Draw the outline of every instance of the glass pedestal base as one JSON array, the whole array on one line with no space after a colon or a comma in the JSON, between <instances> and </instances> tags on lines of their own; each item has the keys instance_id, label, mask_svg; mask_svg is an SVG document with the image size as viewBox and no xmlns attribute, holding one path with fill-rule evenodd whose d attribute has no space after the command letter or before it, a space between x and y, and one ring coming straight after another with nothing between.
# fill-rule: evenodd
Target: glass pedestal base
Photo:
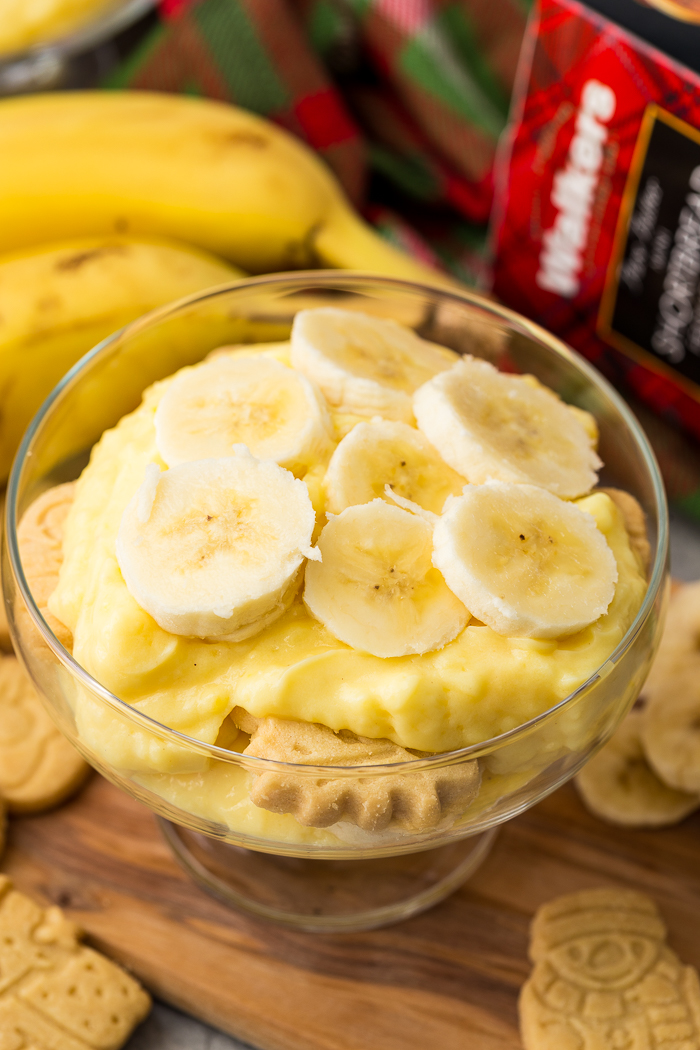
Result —
<instances>
[{"instance_id":1,"label":"glass pedestal base","mask_svg":"<svg viewBox=\"0 0 700 1050\"><path fill-rule=\"evenodd\" d=\"M303 930L328 933L364 930L394 923L426 910L446 897L468 879L486 857L496 834L496 829L423 852L386 858L349 860L321 860L280 856L249 850L197 833L158 817L163 834L180 864L200 886L230 906L271 921Z\"/></svg>"}]
</instances>

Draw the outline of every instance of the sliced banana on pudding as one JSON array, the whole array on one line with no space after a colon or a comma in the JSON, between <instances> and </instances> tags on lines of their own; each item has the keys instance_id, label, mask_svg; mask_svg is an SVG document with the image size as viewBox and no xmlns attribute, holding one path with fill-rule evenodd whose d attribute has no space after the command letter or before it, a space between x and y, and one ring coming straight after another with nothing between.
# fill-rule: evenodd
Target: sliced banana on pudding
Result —
<instances>
[{"instance_id":1,"label":"sliced banana on pudding","mask_svg":"<svg viewBox=\"0 0 700 1050\"><path fill-rule=\"evenodd\" d=\"M367 503L376 498L384 498L387 485L398 495L437 515L442 512L447 496L460 494L467 481L444 462L436 450L418 430L402 422L383 420L358 423L334 450L325 478L328 510L336 514L348 507Z\"/></svg>"},{"instance_id":2,"label":"sliced banana on pudding","mask_svg":"<svg viewBox=\"0 0 700 1050\"><path fill-rule=\"evenodd\" d=\"M602 464L595 450L592 436L580 419L551 391L520 376L502 373L486 361L466 356L450 370L434 377L416 391L413 405L418 427L452 468L477 485L490 480L538 485L563 498L574 498L588 493L597 482L597 471Z\"/></svg>"},{"instance_id":3,"label":"sliced banana on pudding","mask_svg":"<svg viewBox=\"0 0 700 1050\"><path fill-rule=\"evenodd\" d=\"M614 595L618 572L614 555L591 515L535 486L494 481L467 487L463 495L449 499L442 517L435 525L433 564L441 571L449 587L478 619L501 635L549 638L565 636L584 628L605 613Z\"/></svg>"},{"instance_id":4,"label":"sliced banana on pudding","mask_svg":"<svg viewBox=\"0 0 700 1050\"><path fill-rule=\"evenodd\" d=\"M301 579L300 570L305 557L315 556L310 546L315 516L305 483L272 462L256 460L242 445L235 456L184 463L161 473L154 463L147 467L145 480L123 513L116 544L117 560L127 587L138 604L165 630L175 634L218 640L236 641L252 635L278 617L291 602Z\"/></svg>"},{"instance_id":5,"label":"sliced banana on pudding","mask_svg":"<svg viewBox=\"0 0 700 1050\"><path fill-rule=\"evenodd\" d=\"M329 453L334 443L328 410L318 388L303 375L268 356L220 355L199 366L181 371L164 393L155 412L156 441L159 453L169 467L195 460L231 456L234 445L245 444L256 458L272 460L290 469L298 469Z\"/></svg>"},{"instance_id":6,"label":"sliced banana on pudding","mask_svg":"<svg viewBox=\"0 0 700 1050\"><path fill-rule=\"evenodd\" d=\"M341 411L367 417L379 416L409 422L413 421L412 396L415 390L436 374L450 368L459 358L454 352L422 339L411 330L391 320L379 318L357 312L328 307L298 311L293 324L291 339L291 358L293 366L315 381L331 405Z\"/></svg>"},{"instance_id":7,"label":"sliced banana on pudding","mask_svg":"<svg viewBox=\"0 0 700 1050\"><path fill-rule=\"evenodd\" d=\"M309 610L335 637L356 649L381 657L405 656L439 649L453 639L466 626L470 613L447 586L441 574L432 564L432 527L421 518L376 498L370 503L346 509L325 526L317 543L323 560L307 564L304 600Z\"/></svg>"}]
</instances>

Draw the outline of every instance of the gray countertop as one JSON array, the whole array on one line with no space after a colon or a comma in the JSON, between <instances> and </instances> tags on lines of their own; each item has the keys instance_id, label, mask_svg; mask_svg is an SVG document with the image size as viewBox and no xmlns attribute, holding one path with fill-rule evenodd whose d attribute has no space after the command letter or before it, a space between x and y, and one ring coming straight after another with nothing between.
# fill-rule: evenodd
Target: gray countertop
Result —
<instances>
[{"instance_id":1,"label":"gray countertop","mask_svg":"<svg viewBox=\"0 0 700 1050\"><path fill-rule=\"evenodd\" d=\"M681 580L690 581L700 579L700 523L671 511L671 572L674 577Z\"/></svg>"},{"instance_id":2,"label":"gray countertop","mask_svg":"<svg viewBox=\"0 0 700 1050\"><path fill-rule=\"evenodd\" d=\"M161 1003L156 1003L149 1017L133 1036L124 1050L248 1050L248 1045L216 1031Z\"/></svg>"},{"instance_id":3,"label":"gray countertop","mask_svg":"<svg viewBox=\"0 0 700 1050\"><path fill-rule=\"evenodd\" d=\"M134 1035L124 1050L248 1050L249 1046L216 1031L160 1003L156 1003L150 1016ZM700 524L673 512L671 518L671 571L676 578L688 581L700 578Z\"/></svg>"}]
</instances>

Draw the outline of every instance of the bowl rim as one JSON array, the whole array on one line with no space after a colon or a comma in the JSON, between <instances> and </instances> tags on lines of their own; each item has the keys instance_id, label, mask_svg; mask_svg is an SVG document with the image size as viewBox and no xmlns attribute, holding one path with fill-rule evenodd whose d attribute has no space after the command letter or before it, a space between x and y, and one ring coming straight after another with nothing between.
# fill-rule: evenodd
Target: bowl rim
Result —
<instances>
[{"instance_id":1,"label":"bowl rim","mask_svg":"<svg viewBox=\"0 0 700 1050\"><path fill-rule=\"evenodd\" d=\"M327 775L331 768L336 776L384 775L393 772L414 772L458 764L498 750L535 732L542 724L553 719L602 678L606 677L633 643L651 613L666 577L669 541L669 519L666 497L659 466L644 431L627 404L600 372L558 338L525 317L468 289L461 289L350 270L309 270L265 275L228 282L182 298L151 311L111 334L86 353L63 377L41 405L24 434L12 466L7 489L4 530L12 576L33 621L53 655L93 696L97 696L116 712L162 740L196 754L259 771L277 770L302 775ZM642 604L618 645L582 684L553 706L512 729L469 746L403 762L346 766L315 765L285 762L247 755L198 740L159 722L113 694L79 664L53 633L32 597L21 563L15 522L18 491L33 440L53 406L99 357L108 356L122 341L165 320L184 310L240 289L262 289L270 285L313 287L332 286L340 282L362 286L380 285L389 290L417 292L476 307L562 356L594 387L600 390L616 407L641 452L650 477L658 512L658 531L656 551ZM3 591L8 594L3 563Z\"/></svg>"}]
</instances>

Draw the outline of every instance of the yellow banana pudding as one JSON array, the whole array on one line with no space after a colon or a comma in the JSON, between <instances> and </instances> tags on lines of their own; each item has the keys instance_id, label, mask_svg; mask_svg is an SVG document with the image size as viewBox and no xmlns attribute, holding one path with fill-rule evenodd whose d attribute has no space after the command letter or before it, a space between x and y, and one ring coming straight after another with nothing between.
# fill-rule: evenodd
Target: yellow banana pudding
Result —
<instances>
[{"instance_id":1,"label":"yellow banana pudding","mask_svg":"<svg viewBox=\"0 0 700 1050\"><path fill-rule=\"evenodd\" d=\"M511 730L555 705L584 683L616 648L636 615L647 587L643 569L616 504L597 484L596 425L529 378L512 376L423 340L392 322L331 308L298 313L289 344L224 349L146 390L141 405L100 438L80 479L65 526L64 560L49 610L72 632L74 657L97 681L155 721L196 739L279 761L304 725L316 733L310 755L329 747L329 764L361 764L379 746L386 762L463 748ZM357 797L311 804L286 782L250 789L251 776L239 769L210 768L193 753L124 729L94 702L78 694L74 702L77 731L107 762L215 821L292 841L323 841L341 817L366 833L444 819L478 797L479 771L430 785L409 806L375 790L372 805ZM577 747L576 718L560 725L558 746Z\"/></svg>"}]
</instances>

